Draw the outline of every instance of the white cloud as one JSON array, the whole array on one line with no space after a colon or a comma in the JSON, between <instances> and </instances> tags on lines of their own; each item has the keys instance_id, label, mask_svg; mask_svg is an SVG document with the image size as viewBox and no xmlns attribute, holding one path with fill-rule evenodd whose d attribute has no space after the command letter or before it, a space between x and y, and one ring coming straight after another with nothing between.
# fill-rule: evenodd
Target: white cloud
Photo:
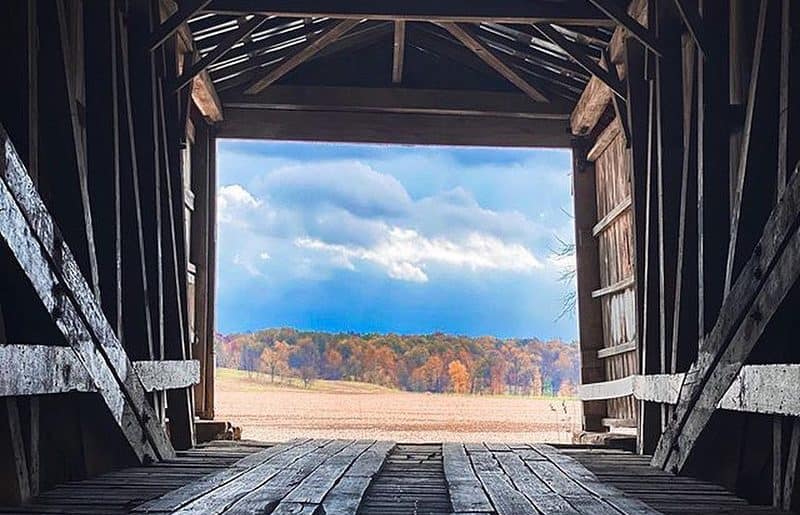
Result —
<instances>
[{"instance_id":1,"label":"white cloud","mask_svg":"<svg viewBox=\"0 0 800 515\"><path fill-rule=\"evenodd\" d=\"M487 209L479 204L472 192L460 186L441 190L435 194L414 200L398 180L355 161L342 161L282 166L251 182L246 189L242 184L225 185L218 190L219 222L232 226L226 231L234 237L228 244L229 251L238 253L232 261L253 276L263 276L262 269L293 270L303 276L326 277L333 268L355 270L358 262L370 263L382 269L389 278L412 282L428 282L434 266L476 271L494 271L526 273L545 267L554 271L564 265L551 259L539 260L532 250L543 246L541 242L552 239L552 228L519 212ZM302 259L312 258L312 262L301 264ZM263 251L266 243L271 252Z\"/></svg>"},{"instance_id":2,"label":"white cloud","mask_svg":"<svg viewBox=\"0 0 800 515\"><path fill-rule=\"evenodd\" d=\"M444 238L428 238L411 229L387 226L385 238L374 246L369 247L332 244L305 237L296 239L295 243L298 247L327 252L340 262L351 263L352 259L367 261L378 265L385 269L389 277L396 279L417 282L427 282L429 278L425 271L426 265L435 264L467 268L474 271L484 269L521 272L529 272L544 266L527 248L519 244L509 244L491 236L474 232L461 241L455 241Z\"/></svg>"}]
</instances>

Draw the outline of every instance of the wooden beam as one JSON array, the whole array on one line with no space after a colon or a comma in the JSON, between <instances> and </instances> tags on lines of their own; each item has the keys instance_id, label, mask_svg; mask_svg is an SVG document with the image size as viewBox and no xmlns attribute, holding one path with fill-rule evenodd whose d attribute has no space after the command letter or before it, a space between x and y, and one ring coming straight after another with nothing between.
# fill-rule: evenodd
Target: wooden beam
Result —
<instances>
[{"instance_id":1,"label":"wooden beam","mask_svg":"<svg viewBox=\"0 0 800 515\"><path fill-rule=\"evenodd\" d=\"M632 204L632 197L628 196L613 208L593 227L592 232L593 236L597 236L602 232L606 230L616 219L624 213L628 212Z\"/></svg>"},{"instance_id":2,"label":"wooden beam","mask_svg":"<svg viewBox=\"0 0 800 515\"><path fill-rule=\"evenodd\" d=\"M6 412L4 417L7 423L7 427L3 432L8 434L11 453L10 458L12 469L12 478L10 478L13 483L12 488L16 493L18 503L24 503L30 499L31 494L27 461L22 427L17 399L9 397L3 400L3 408Z\"/></svg>"},{"instance_id":3,"label":"wooden beam","mask_svg":"<svg viewBox=\"0 0 800 515\"><path fill-rule=\"evenodd\" d=\"M186 22L209 4L212 0L183 0L180 4L178 11L173 14L156 29L151 36L148 46L148 50L152 52L161 45L181 27Z\"/></svg>"},{"instance_id":4,"label":"wooden beam","mask_svg":"<svg viewBox=\"0 0 800 515\"><path fill-rule=\"evenodd\" d=\"M708 57L708 48L705 42L704 33L703 21L694 7L687 4L686 0L674 0L675 5L695 44L704 57Z\"/></svg>"},{"instance_id":5,"label":"wooden beam","mask_svg":"<svg viewBox=\"0 0 800 515\"><path fill-rule=\"evenodd\" d=\"M98 386L78 355L72 347L23 344L0 345L0 397L31 396L71 392L90 393L98 393ZM163 361L133 361L133 367L145 390L149 392L186 388L198 383L200 379L198 360L165 360Z\"/></svg>"},{"instance_id":6,"label":"wooden beam","mask_svg":"<svg viewBox=\"0 0 800 515\"><path fill-rule=\"evenodd\" d=\"M245 86L264 74L280 65L283 60L290 56L298 49L328 28L335 24L336 20L324 20L313 24L302 35L303 41L294 40L291 44L249 59L240 63L231 65L218 72L212 72L212 78L215 82L216 89L220 92ZM394 26L389 22L366 21L308 59L307 63L346 50L353 50L368 46L384 36L391 34Z\"/></svg>"},{"instance_id":7,"label":"wooden beam","mask_svg":"<svg viewBox=\"0 0 800 515\"><path fill-rule=\"evenodd\" d=\"M519 118L535 120L568 120L571 106L560 102L534 103L524 94L487 91L440 90L394 88L335 87L317 86L289 86L273 85L255 96L230 92L222 95L222 103L226 108L279 111L288 110L299 111L356 112L409 114L481 116Z\"/></svg>"},{"instance_id":8,"label":"wooden beam","mask_svg":"<svg viewBox=\"0 0 800 515\"><path fill-rule=\"evenodd\" d=\"M605 150L615 139L622 129L621 125L621 120L616 116L602 131L597 137L594 143L587 153L587 159L592 162L596 161Z\"/></svg>"},{"instance_id":9,"label":"wooden beam","mask_svg":"<svg viewBox=\"0 0 800 515\"><path fill-rule=\"evenodd\" d=\"M628 14L626 11L612 0L588 0L594 5L603 12L610 18L629 31L637 39L654 53L659 56L663 55L660 43L650 30L642 25Z\"/></svg>"},{"instance_id":10,"label":"wooden beam","mask_svg":"<svg viewBox=\"0 0 800 515\"><path fill-rule=\"evenodd\" d=\"M782 454L783 432L783 417L775 414L772 418L772 499L773 497L772 505L777 508L782 506L781 498L783 490L783 475Z\"/></svg>"},{"instance_id":11,"label":"wooden beam","mask_svg":"<svg viewBox=\"0 0 800 515\"><path fill-rule=\"evenodd\" d=\"M537 102L548 102L548 98L529 82L514 71L497 55L489 48L484 45L475 37L471 34L469 29L461 24L451 23L440 23L440 25L488 65L530 97Z\"/></svg>"},{"instance_id":12,"label":"wooden beam","mask_svg":"<svg viewBox=\"0 0 800 515\"><path fill-rule=\"evenodd\" d=\"M84 71L83 60L83 25L82 2L69 3L70 14L64 0L57 0L58 22L64 69L72 132L85 229L89 272L92 288L96 299L100 300L99 273L95 246L88 181L88 164L86 152L86 135L83 111L86 105L83 84ZM68 27L68 21L73 25Z\"/></svg>"},{"instance_id":13,"label":"wooden beam","mask_svg":"<svg viewBox=\"0 0 800 515\"><path fill-rule=\"evenodd\" d=\"M200 382L200 365L198 360L165 360L161 361L139 361L132 363L146 391L150 392L155 391L179 389L190 387Z\"/></svg>"},{"instance_id":14,"label":"wooden beam","mask_svg":"<svg viewBox=\"0 0 800 515\"><path fill-rule=\"evenodd\" d=\"M570 124L572 134L579 136L584 136L590 134L595 127L602 116L611 100L614 95L610 88L598 78L593 76L584 89L573 111Z\"/></svg>"},{"instance_id":15,"label":"wooden beam","mask_svg":"<svg viewBox=\"0 0 800 515\"><path fill-rule=\"evenodd\" d=\"M0 345L0 397L37 395L72 392L97 392L98 388L89 372L79 359L73 348L61 346L27 345L10 345Z\"/></svg>"},{"instance_id":16,"label":"wooden beam","mask_svg":"<svg viewBox=\"0 0 800 515\"><path fill-rule=\"evenodd\" d=\"M605 366L597 354L603 347L603 323L601 302L595 299L590 293L601 285L598 263L599 259L599 243L592 233L593 226L597 220L596 185L596 176L593 163L586 159L586 141L577 138L573 143L573 169L572 173L575 226L575 248L577 291L578 325L581 359L581 382L585 384L605 381ZM589 431L602 431L601 419L607 415L607 403L603 401L583 403L584 420L583 429Z\"/></svg>"},{"instance_id":17,"label":"wooden beam","mask_svg":"<svg viewBox=\"0 0 800 515\"><path fill-rule=\"evenodd\" d=\"M611 74L609 70L604 69L593 59L587 55L579 45L570 41L551 25L545 24L534 25L535 29L554 44L558 46L588 72L599 79L605 84L620 98L625 99L626 93L625 89L622 83ZM614 66L608 59L607 66Z\"/></svg>"},{"instance_id":18,"label":"wooden beam","mask_svg":"<svg viewBox=\"0 0 800 515\"><path fill-rule=\"evenodd\" d=\"M786 185L786 180L789 173L788 152L790 77L790 58L792 41L791 12L791 0L783 0L781 4L780 50L779 92L778 115L778 144L777 171L778 175L776 193L778 199L782 195Z\"/></svg>"},{"instance_id":19,"label":"wooden beam","mask_svg":"<svg viewBox=\"0 0 800 515\"><path fill-rule=\"evenodd\" d=\"M730 385L711 409L723 409L732 411L785 416L800 416L800 364L775 364L773 365L749 365L742 367ZM686 379L686 374L672 374L634 375L616 380L580 385L578 389L578 396L583 400L596 400L618 398L630 395L644 401L674 405L678 402L681 388Z\"/></svg>"},{"instance_id":20,"label":"wooden beam","mask_svg":"<svg viewBox=\"0 0 800 515\"><path fill-rule=\"evenodd\" d=\"M681 470L692 451L697 439L708 423L711 416L708 406L713 406L732 382L773 316L800 275L800 231L795 230L784 247L778 251L774 265L761 267L761 257L770 251L765 248L764 239L772 239L776 245L782 240L780 232L769 232L770 221L752 259L758 263L756 270L745 268L727 298L718 322L707 343L708 358L699 360L702 366L693 365L691 381L687 379L686 395L682 392L676 415L663 435L654 455L654 463L669 470ZM740 284L751 285L750 273L756 276L756 287L746 293L753 296L752 303L734 296L734 290ZM731 330L722 341L717 339L721 333L716 328L731 326ZM729 316L741 314L735 321L729 321ZM737 302L737 306L731 306L728 301ZM799 212L795 203L794 215Z\"/></svg>"},{"instance_id":21,"label":"wooden beam","mask_svg":"<svg viewBox=\"0 0 800 515\"><path fill-rule=\"evenodd\" d=\"M246 89L245 94L255 94L261 91L307 60L343 35L362 21L349 19L339 22L323 32L315 38L307 45L301 48L286 58L274 69L268 72L268 74L256 81Z\"/></svg>"},{"instance_id":22,"label":"wooden beam","mask_svg":"<svg viewBox=\"0 0 800 515\"><path fill-rule=\"evenodd\" d=\"M172 457L174 452L156 418L124 349L120 344L79 269L75 260L35 188L4 129L0 127L0 235L6 243L61 333L91 373L113 418L139 459L144 461Z\"/></svg>"},{"instance_id":23,"label":"wooden beam","mask_svg":"<svg viewBox=\"0 0 800 515\"><path fill-rule=\"evenodd\" d=\"M605 400L625 397L633 394L633 386L634 376L628 376L623 378L609 381L579 385L578 390L578 396L583 401L590 401Z\"/></svg>"},{"instance_id":24,"label":"wooden beam","mask_svg":"<svg viewBox=\"0 0 800 515\"><path fill-rule=\"evenodd\" d=\"M637 348L637 342L634 340L604 348L597 351L597 357L601 359L605 359L614 356L628 352L635 351Z\"/></svg>"},{"instance_id":25,"label":"wooden beam","mask_svg":"<svg viewBox=\"0 0 800 515\"><path fill-rule=\"evenodd\" d=\"M591 294L593 298L597 298L619 292L629 288L633 287L635 283L635 276L630 276L605 287L593 290Z\"/></svg>"},{"instance_id":26,"label":"wooden beam","mask_svg":"<svg viewBox=\"0 0 800 515\"><path fill-rule=\"evenodd\" d=\"M38 78L39 46L39 36L37 6L37 0L27 0L27 44L28 78L28 171L36 185L38 184L39 156L39 82Z\"/></svg>"},{"instance_id":27,"label":"wooden beam","mask_svg":"<svg viewBox=\"0 0 800 515\"><path fill-rule=\"evenodd\" d=\"M786 468L784 476L784 482L782 496L782 509L787 511L791 509L795 483L798 458L800 455L800 417L794 417L792 423L792 427L788 452Z\"/></svg>"},{"instance_id":28,"label":"wooden beam","mask_svg":"<svg viewBox=\"0 0 800 515\"><path fill-rule=\"evenodd\" d=\"M405 20L398 20L394 22L393 64L392 82L398 84L402 82L403 67L405 51Z\"/></svg>"},{"instance_id":29,"label":"wooden beam","mask_svg":"<svg viewBox=\"0 0 800 515\"><path fill-rule=\"evenodd\" d=\"M599 11L581 1L531 3L524 0L508 0L501 2L467 3L457 0L440 0L436 2L425 0L390 0L378 2L364 2L357 0L274 0L268 3L258 0L215 0L206 10L214 12L230 14L254 13L291 18L315 18L393 20L429 22L452 22L475 23L487 22L506 23L552 23L572 25L611 26L611 22Z\"/></svg>"},{"instance_id":30,"label":"wooden beam","mask_svg":"<svg viewBox=\"0 0 800 515\"><path fill-rule=\"evenodd\" d=\"M461 145L543 147L555 147L564 148L569 145L568 122L564 120L538 120L534 123L526 119L486 116L406 114L359 112L343 112L333 116L324 111L272 111L268 114L255 110L226 107L226 119L219 124L218 137L225 138L344 142L383 143L431 145Z\"/></svg>"},{"instance_id":31,"label":"wooden beam","mask_svg":"<svg viewBox=\"0 0 800 515\"><path fill-rule=\"evenodd\" d=\"M730 235L725 275L725 292L727 296L734 279L737 244L744 191L744 187L748 162L752 130L759 85L761 64L769 5L769 0L761 0L760 5L753 54L744 125L742 131L742 140L739 147L738 168L732 205Z\"/></svg>"},{"instance_id":32,"label":"wooden beam","mask_svg":"<svg viewBox=\"0 0 800 515\"><path fill-rule=\"evenodd\" d=\"M236 44L260 27L269 18L261 16L253 16L252 18L242 17L238 21L239 28L231 33L215 48L198 61L188 66L174 84L172 89L177 90L181 89L209 66L217 61L227 53Z\"/></svg>"}]
</instances>

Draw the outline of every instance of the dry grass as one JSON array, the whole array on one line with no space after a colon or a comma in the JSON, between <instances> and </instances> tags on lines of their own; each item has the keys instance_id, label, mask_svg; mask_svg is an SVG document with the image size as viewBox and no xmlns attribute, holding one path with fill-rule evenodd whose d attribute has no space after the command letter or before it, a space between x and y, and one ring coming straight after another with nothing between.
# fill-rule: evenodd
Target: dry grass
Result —
<instances>
[{"instance_id":1,"label":"dry grass","mask_svg":"<svg viewBox=\"0 0 800 515\"><path fill-rule=\"evenodd\" d=\"M546 442L571 443L573 433L579 429L581 413L579 401L572 399L413 393L394 390L370 384L338 381L316 381L306 390L301 383L272 384L266 376L218 368L216 378L216 419L229 420L243 429L243 438L277 441L298 437L333 438L369 438L411 442L441 441Z\"/></svg>"}]
</instances>

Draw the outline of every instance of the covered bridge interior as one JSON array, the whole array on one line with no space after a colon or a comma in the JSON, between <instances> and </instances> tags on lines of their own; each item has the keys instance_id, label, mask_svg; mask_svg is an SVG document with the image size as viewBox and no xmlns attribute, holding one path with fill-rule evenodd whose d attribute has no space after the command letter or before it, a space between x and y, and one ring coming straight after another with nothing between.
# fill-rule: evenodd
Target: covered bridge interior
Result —
<instances>
[{"instance_id":1,"label":"covered bridge interior","mask_svg":"<svg viewBox=\"0 0 800 515\"><path fill-rule=\"evenodd\" d=\"M757 511L740 498L780 510L799 506L795 486L800 437L800 347L792 343L800 290L800 6L790 0L497 0L493 1L355 0L7 0L0 3L0 36L4 73L0 109L0 501L11 512L92 513L85 498L98 495L97 513L108 513L112 497L122 513L143 504L140 511L342 513L389 513L385 505L360 502L382 492L379 481L430 473L442 480L441 511L484 513L616 513ZM584 440L603 441L632 436L637 454L528 446L422 446L305 441L281 444L197 449L197 421L214 418L215 156L217 138L572 148ZM250 497L240 481L271 463L283 486L261 480L274 497ZM140 497L125 497L119 485L137 482L151 476ZM96 482L76 494L56 486L100 476ZM303 452L318 457L295 467ZM674 488L666 501L658 490Z\"/></svg>"}]
</instances>

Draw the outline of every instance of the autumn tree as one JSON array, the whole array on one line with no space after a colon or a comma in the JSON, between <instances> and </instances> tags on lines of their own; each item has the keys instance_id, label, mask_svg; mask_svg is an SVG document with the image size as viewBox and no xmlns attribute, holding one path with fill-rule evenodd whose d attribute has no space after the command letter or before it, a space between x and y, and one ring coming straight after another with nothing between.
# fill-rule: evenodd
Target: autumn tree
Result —
<instances>
[{"instance_id":1,"label":"autumn tree","mask_svg":"<svg viewBox=\"0 0 800 515\"><path fill-rule=\"evenodd\" d=\"M269 374L273 383L276 375L282 375L288 367L289 347L284 341L277 341L272 347L266 346L262 352L260 358L260 369L264 374Z\"/></svg>"},{"instance_id":2,"label":"autumn tree","mask_svg":"<svg viewBox=\"0 0 800 515\"><path fill-rule=\"evenodd\" d=\"M450 382L450 386L453 392L462 394L469 392L470 384L470 377L466 366L459 360L449 362L448 371Z\"/></svg>"}]
</instances>

